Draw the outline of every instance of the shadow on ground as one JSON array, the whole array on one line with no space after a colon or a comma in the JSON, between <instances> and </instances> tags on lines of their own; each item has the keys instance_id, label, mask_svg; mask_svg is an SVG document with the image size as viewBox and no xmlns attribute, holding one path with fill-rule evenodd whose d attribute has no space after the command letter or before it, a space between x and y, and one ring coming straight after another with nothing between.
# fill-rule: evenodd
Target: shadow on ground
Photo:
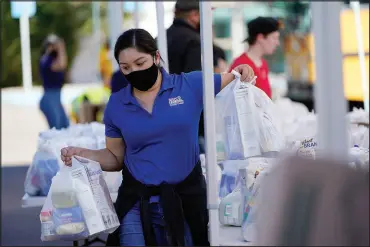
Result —
<instances>
[{"instance_id":1,"label":"shadow on ground","mask_svg":"<svg viewBox=\"0 0 370 247\"><path fill-rule=\"evenodd\" d=\"M16 167L2 167L1 170L1 246L72 246L72 242L66 242L62 241L54 242L42 242L40 239L40 227L39 214L42 207L32 208L21 208L21 199L24 194L24 181L28 167L29 166L18 166ZM101 246L104 244L94 243L93 246Z\"/></svg>"}]
</instances>

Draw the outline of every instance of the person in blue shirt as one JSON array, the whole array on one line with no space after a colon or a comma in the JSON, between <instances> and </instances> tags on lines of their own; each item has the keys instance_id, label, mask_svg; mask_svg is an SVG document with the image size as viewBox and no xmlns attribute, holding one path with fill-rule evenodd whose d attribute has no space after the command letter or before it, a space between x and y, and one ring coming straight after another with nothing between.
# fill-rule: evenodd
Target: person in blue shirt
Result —
<instances>
[{"instance_id":1,"label":"person in blue shirt","mask_svg":"<svg viewBox=\"0 0 370 247\"><path fill-rule=\"evenodd\" d=\"M40 109L46 117L49 127L58 129L67 128L69 125L69 121L61 102L61 91L65 78L65 73L67 65L67 58L64 41L55 35L49 35L43 43L41 57L39 63L39 69L43 87L44 93L40 101Z\"/></svg>"},{"instance_id":2,"label":"person in blue shirt","mask_svg":"<svg viewBox=\"0 0 370 247\"><path fill-rule=\"evenodd\" d=\"M116 205L116 210L122 224L115 234L119 242L110 242L122 246L171 245L180 246L202 246L209 245L208 236L208 217L205 181L200 167L198 137L199 118L203 108L203 80L201 71L178 74L168 74L160 65L161 58L154 38L144 29L130 29L120 36L115 44L114 54L121 71L130 84L118 92L111 95L106 107L104 118L106 141L106 148L101 150L92 150L76 147L66 147L61 150L61 158L66 166L71 166L73 155L81 156L99 162L104 171L123 171L123 182L119 190ZM232 73L214 74L215 95L235 79ZM234 69L240 73L242 82L253 79L254 71L247 65L241 65Z\"/></svg>"},{"instance_id":3,"label":"person in blue shirt","mask_svg":"<svg viewBox=\"0 0 370 247\"><path fill-rule=\"evenodd\" d=\"M118 70L114 72L111 78L110 84L111 92L112 93L114 93L120 91L120 90L128 85L128 81L127 80L124 76L120 70Z\"/></svg>"}]
</instances>

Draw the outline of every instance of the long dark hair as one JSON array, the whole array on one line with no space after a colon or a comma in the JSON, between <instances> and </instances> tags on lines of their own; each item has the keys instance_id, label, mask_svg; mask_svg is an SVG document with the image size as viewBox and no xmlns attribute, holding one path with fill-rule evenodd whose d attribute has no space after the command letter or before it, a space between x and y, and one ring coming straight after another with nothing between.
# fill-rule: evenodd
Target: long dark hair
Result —
<instances>
[{"instance_id":1,"label":"long dark hair","mask_svg":"<svg viewBox=\"0 0 370 247\"><path fill-rule=\"evenodd\" d=\"M127 48L134 48L140 52L148 54L155 56L158 49L156 40L153 38L149 32L143 29L129 29L120 35L117 40L114 49L114 55L117 62L118 63L119 63L119 59L118 58L121 51ZM162 58L161 59L163 62Z\"/></svg>"}]
</instances>

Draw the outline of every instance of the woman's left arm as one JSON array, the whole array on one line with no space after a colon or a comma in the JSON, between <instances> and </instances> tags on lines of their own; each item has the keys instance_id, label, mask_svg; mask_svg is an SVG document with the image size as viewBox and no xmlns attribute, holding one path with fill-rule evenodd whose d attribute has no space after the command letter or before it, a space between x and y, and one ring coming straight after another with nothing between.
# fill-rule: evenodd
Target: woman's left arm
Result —
<instances>
[{"instance_id":1,"label":"woman's left arm","mask_svg":"<svg viewBox=\"0 0 370 247\"><path fill-rule=\"evenodd\" d=\"M243 64L234 68L234 70L240 74L241 74L241 81L243 82L247 82L251 81L254 77L254 72L252 68L249 65ZM222 73L221 76L221 90L224 88L235 79L235 75L231 73Z\"/></svg>"}]
</instances>

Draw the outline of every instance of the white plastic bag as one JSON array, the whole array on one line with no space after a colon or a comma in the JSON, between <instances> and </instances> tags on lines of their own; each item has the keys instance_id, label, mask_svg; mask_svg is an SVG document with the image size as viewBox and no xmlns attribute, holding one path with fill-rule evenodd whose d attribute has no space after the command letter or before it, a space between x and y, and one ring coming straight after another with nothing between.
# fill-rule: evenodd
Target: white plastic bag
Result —
<instances>
[{"instance_id":1,"label":"white plastic bag","mask_svg":"<svg viewBox=\"0 0 370 247\"><path fill-rule=\"evenodd\" d=\"M50 188L52 177L54 177L61 167L64 166L59 157L61 148L68 146L73 146L91 149L102 149L106 147L104 129L104 125L99 123L91 123L89 124L81 124L71 125L69 128L60 130L53 129L44 131L39 134L38 147L33 159L32 163L28 170L24 184L25 192L31 196L46 196ZM120 182L117 174L110 174L106 177L108 182L109 188L112 192L116 192Z\"/></svg>"},{"instance_id":2,"label":"white plastic bag","mask_svg":"<svg viewBox=\"0 0 370 247\"><path fill-rule=\"evenodd\" d=\"M352 147L350 150L349 157L349 165L354 168L361 169L365 169L369 170L369 149L367 148L356 147Z\"/></svg>"},{"instance_id":3,"label":"white plastic bag","mask_svg":"<svg viewBox=\"0 0 370 247\"><path fill-rule=\"evenodd\" d=\"M353 110L346 115L348 116L346 116L350 123L365 123L369 124L369 113L364 110L364 109L353 108Z\"/></svg>"},{"instance_id":4,"label":"white plastic bag","mask_svg":"<svg viewBox=\"0 0 370 247\"><path fill-rule=\"evenodd\" d=\"M103 176L106 182L108 188L110 192L118 192L118 190L120 186L122 183L122 178L123 180L122 173L120 172L103 172Z\"/></svg>"},{"instance_id":5,"label":"white plastic bag","mask_svg":"<svg viewBox=\"0 0 370 247\"><path fill-rule=\"evenodd\" d=\"M285 140L284 136L282 132L282 123L280 119L276 113L276 108L274 104L264 91L252 85L249 85L250 93L253 94L253 97L256 109L256 117L255 121L258 127L259 131L259 142L261 149L261 153L276 152L280 152L284 148L285 144Z\"/></svg>"},{"instance_id":6,"label":"white plastic bag","mask_svg":"<svg viewBox=\"0 0 370 247\"><path fill-rule=\"evenodd\" d=\"M99 163L79 157L73 157L72 162L72 167L70 168L64 166L53 179L51 188L48 194L47 199L40 214L40 219L42 227L41 238L44 241L61 240L77 240L86 238L103 232L110 233L114 231L119 225L119 221L116 213Z\"/></svg>"},{"instance_id":7,"label":"white plastic bag","mask_svg":"<svg viewBox=\"0 0 370 247\"><path fill-rule=\"evenodd\" d=\"M70 241L79 240L87 238L89 234L83 214L82 209L79 204L76 191L73 185L73 182L71 178L69 168L62 168L52 180L52 185L44 205L40 214L41 228L41 241L48 241L63 240Z\"/></svg>"},{"instance_id":8,"label":"white plastic bag","mask_svg":"<svg viewBox=\"0 0 370 247\"><path fill-rule=\"evenodd\" d=\"M223 162L222 161L221 181L220 179L219 190L219 197L222 198L226 197L229 194L235 189L236 189L236 185L238 184L238 177L239 169L244 168L246 168L248 164L248 160L227 160Z\"/></svg>"},{"instance_id":9,"label":"white plastic bag","mask_svg":"<svg viewBox=\"0 0 370 247\"><path fill-rule=\"evenodd\" d=\"M62 164L60 158L59 150L66 145L62 141L58 142L57 140L39 138L38 148L34 156L31 164L28 169L24 184L25 192L31 196L46 196L50 188L51 183L52 179L56 174L59 170Z\"/></svg>"},{"instance_id":10,"label":"white plastic bag","mask_svg":"<svg viewBox=\"0 0 370 247\"><path fill-rule=\"evenodd\" d=\"M261 184L264 178L267 174L268 169L260 169L256 175L256 178L254 182L251 186L247 191L245 203L243 210L244 214L243 216L242 229L242 235L245 241L253 242L256 241L256 219L257 217L259 204L264 202L260 201L258 196Z\"/></svg>"},{"instance_id":11,"label":"white plastic bag","mask_svg":"<svg viewBox=\"0 0 370 247\"><path fill-rule=\"evenodd\" d=\"M252 156L256 156L261 154L259 144L259 134L258 127L255 122L255 118L253 94L248 94L249 90L249 86L242 86L239 76L236 79L223 89L216 97L216 102L215 100L217 115L216 131L218 138L218 150L223 151L222 154L226 160L242 160Z\"/></svg>"},{"instance_id":12,"label":"white plastic bag","mask_svg":"<svg viewBox=\"0 0 370 247\"><path fill-rule=\"evenodd\" d=\"M242 196L240 190L240 188L237 188L221 200L221 202L219 206L219 219L221 224L225 225L236 226L240 226L242 225L243 213L242 200Z\"/></svg>"},{"instance_id":13,"label":"white plastic bag","mask_svg":"<svg viewBox=\"0 0 370 247\"><path fill-rule=\"evenodd\" d=\"M350 143L352 147L356 145L357 146L364 148L369 148L369 128L364 126L358 125L351 125L350 128L350 135L351 143Z\"/></svg>"},{"instance_id":14,"label":"white plastic bag","mask_svg":"<svg viewBox=\"0 0 370 247\"><path fill-rule=\"evenodd\" d=\"M240 75L234 72L236 79L223 89L216 97L216 107L217 111L216 118L216 142L218 160L243 160L250 157L258 156L264 153L281 151L285 147L285 142L281 127L282 123L274 112L275 112L274 104L271 100L263 91L256 87L251 83L241 83L240 79Z\"/></svg>"}]
</instances>

